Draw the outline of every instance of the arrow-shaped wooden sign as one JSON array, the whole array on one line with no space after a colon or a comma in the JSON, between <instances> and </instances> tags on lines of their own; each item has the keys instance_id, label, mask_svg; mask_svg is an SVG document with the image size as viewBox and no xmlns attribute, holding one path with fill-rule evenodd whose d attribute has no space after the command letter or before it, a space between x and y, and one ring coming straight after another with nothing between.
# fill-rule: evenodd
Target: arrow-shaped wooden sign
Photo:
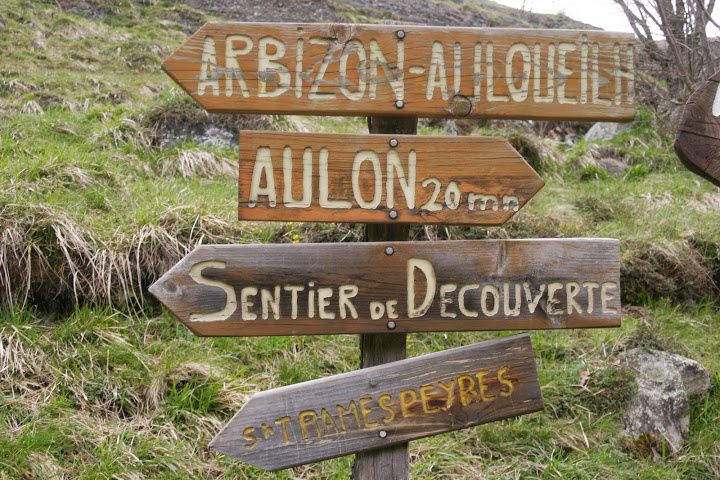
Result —
<instances>
[{"instance_id":1,"label":"arrow-shaped wooden sign","mask_svg":"<svg viewBox=\"0 0 720 480\"><path fill-rule=\"evenodd\" d=\"M685 166L693 172L705 178L720 187L720 73L717 73L690 97L685 109L675 144L675 150Z\"/></svg>"},{"instance_id":2,"label":"arrow-shaped wooden sign","mask_svg":"<svg viewBox=\"0 0 720 480\"><path fill-rule=\"evenodd\" d=\"M436 353L259 393L253 396L214 439L209 447L258 467L272 471L363 451L375 449L541 410L543 404L529 335L521 335Z\"/></svg>"},{"instance_id":3,"label":"arrow-shaped wooden sign","mask_svg":"<svg viewBox=\"0 0 720 480\"><path fill-rule=\"evenodd\" d=\"M152 286L150 291L196 334L206 336L235 336L492 330L579 328L619 326L621 317L619 241L607 239L555 239L551 240L500 240L429 242L242 245L200 245Z\"/></svg>"},{"instance_id":4,"label":"arrow-shaped wooden sign","mask_svg":"<svg viewBox=\"0 0 720 480\"><path fill-rule=\"evenodd\" d=\"M240 131L239 216L240 220L339 222L379 222L502 225L543 187L543 181L504 138L492 137L443 137L396 135L343 135Z\"/></svg>"},{"instance_id":5,"label":"arrow-shaped wooden sign","mask_svg":"<svg viewBox=\"0 0 720 480\"><path fill-rule=\"evenodd\" d=\"M632 34L573 30L465 28L384 25L223 23L207 23L162 64L165 71L204 108L213 112L280 113L353 115L463 116L530 119L629 121L635 117L635 40Z\"/></svg>"}]
</instances>

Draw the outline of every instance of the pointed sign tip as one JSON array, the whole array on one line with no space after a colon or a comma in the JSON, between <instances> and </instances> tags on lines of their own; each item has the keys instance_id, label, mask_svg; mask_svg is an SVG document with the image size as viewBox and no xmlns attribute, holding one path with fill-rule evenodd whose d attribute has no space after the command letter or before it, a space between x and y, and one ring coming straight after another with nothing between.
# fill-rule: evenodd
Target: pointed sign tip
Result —
<instances>
[{"instance_id":1,"label":"pointed sign tip","mask_svg":"<svg viewBox=\"0 0 720 480\"><path fill-rule=\"evenodd\" d=\"M153 284L148 287L148 292L154 296L154 297L163 304L168 292L167 283L167 277L170 272L166 272L166 273L156 280Z\"/></svg>"},{"instance_id":2,"label":"pointed sign tip","mask_svg":"<svg viewBox=\"0 0 720 480\"><path fill-rule=\"evenodd\" d=\"M154 283L148 288L148 292L153 295L156 299L160 300L158 294L158 283L161 281L159 280Z\"/></svg>"}]
</instances>

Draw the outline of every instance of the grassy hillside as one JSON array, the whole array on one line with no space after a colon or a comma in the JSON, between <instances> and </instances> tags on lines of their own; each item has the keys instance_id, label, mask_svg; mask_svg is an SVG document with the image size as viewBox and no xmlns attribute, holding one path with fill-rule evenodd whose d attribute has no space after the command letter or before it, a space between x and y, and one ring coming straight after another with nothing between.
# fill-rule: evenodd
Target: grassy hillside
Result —
<instances>
[{"instance_id":1,"label":"grassy hillside","mask_svg":"<svg viewBox=\"0 0 720 480\"><path fill-rule=\"evenodd\" d=\"M197 243L353 241L360 237L360 226L236 222L235 150L222 145L212 147L186 138L172 145L165 142L178 125L214 123L234 130L239 124L291 130L365 132L363 119L275 117L207 118L159 69L160 61L210 15L180 2L7 1L0 3L0 278L0 478L348 478L351 458L329 461L271 475L208 452L207 443L254 392L355 369L358 363L358 342L355 336L239 339L202 339L195 336L146 297L145 288ZM657 463L638 455L642 448L621 437L621 410L632 391L632 375L618 366L617 355L629 346L654 345L695 358L711 368L716 385L720 378L718 288L720 284L720 191L681 168L671 151L671 138L658 129L654 113L644 108L632 129L604 144L563 144L524 125L462 125L466 133L509 136L548 184L504 229L418 228L414 232L417 239L600 236L622 239L622 281L627 313L622 329L532 333L547 410L541 413L412 443L412 478L718 478L720 474L720 399L716 392L692 409L691 439L682 454ZM494 337L496 333L410 335L410 355L419 355ZM344 20L380 21L383 16L357 2L320 2ZM461 7L492 25L520 17L481 0ZM589 159L618 158L630 165L623 175L613 177ZM421 134L447 134L448 124L424 124ZM438 8L459 9L457 2L437 2Z\"/></svg>"}]
</instances>

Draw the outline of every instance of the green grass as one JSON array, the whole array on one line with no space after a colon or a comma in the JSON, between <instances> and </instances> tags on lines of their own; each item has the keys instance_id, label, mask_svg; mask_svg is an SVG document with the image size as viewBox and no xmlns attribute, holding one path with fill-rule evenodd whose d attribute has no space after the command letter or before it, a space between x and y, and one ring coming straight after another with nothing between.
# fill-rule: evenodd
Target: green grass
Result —
<instances>
[{"instance_id":1,"label":"green grass","mask_svg":"<svg viewBox=\"0 0 720 480\"><path fill-rule=\"evenodd\" d=\"M206 446L213 435L254 392L352 370L358 361L356 336L219 339L195 338L170 316L121 315L94 309L80 309L67 318L46 317L26 311L4 312L1 319L4 345L12 335L24 373L16 370L2 376L1 421L7 426L0 435L0 466L11 477L31 470L39 454L71 478L93 478L130 473L151 478L179 478L189 474L208 479L227 470L238 478L292 478L288 472L268 476L224 457L208 454ZM614 365L622 347L648 343L648 338L665 339L665 346L681 345L681 353L697 358L718 376L720 339L717 335L697 335L698 330L713 332L720 328L720 314L712 308L683 309L666 302L649 305L650 325L644 319L627 317L621 329L564 332L540 332L531 334L546 404L545 412L415 442L411 446L413 478L504 478L512 473L524 478L667 478L714 478L718 465L713 461L720 438L720 402L715 394L692 405L692 435L683 454L660 464L633 456L620 435L622 407L632 390L632 376ZM413 356L495 337L503 334L411 334L409 351ZM305 478L346 478L351 460L344 458L295 469L295 474Z\"/></svg>"},{"instance_id":2,"label":"green grass","mask_svg":"<svg viewBox=\"0 0 720 480\"><path fill-rule=\"evenodd\" d=\"M507 135L542 175L547 186L502 229L467 228L431 229L440 238L597 236L622 239L624 299L638 306L619 329L532 333L546 408L544 412L414 442L411 446L413 478L502 478L711 479L720 475L720 398L716 392L692 405L691 436L682 454L657 463L635 456L622 437L621 408L632 393L632 374L616 366L617 354L626 346L662 347L695 358L711 369L716 386L720 378L718 289L720 281L720 192L680 167L671 150L671 139L657 128L654 113L643 108L633 129L602 145L626 159L630 167L620 178L580 162L596 145L561 146L512 129L476 129L474 134ZM78 230L91 253L120 254L143 249L148 271L172 255L162 250L188 246L205 234L205 241L290 242L357 240L358 226L287 223L236 224L236 182L230 175L181 175L175 166L181 153L199 148L190 141L169 149L153 146L145 121L157 109L189 108L189 102L157 66L186 36L185 18L201 24L204 14L173 2L103 2L106 15L93 21L59 10L52 3L6 0L0 4L2 62L0 68L0 216L5 234L15 227L35 247L46 254L50 270L66 275L67 264L55 226L64 234ZM170 315L145 304L113 309L101 294L82 296L85 306L76 306L68 292L55 299L56 276L37 286L44 305L0 309L0 478L349 478L351 456L270 475L208 451L207 443L255 392L353 370L359 365L357 336L198 339ZM506 333L411 334L408 354L415 356L500 336ZM292 130L300 123L311 131L358 133L366 131L364 118L272 117L274 128ZM346 9L349 19L376 21L369 9ZM234 161L235 151L203 148L218 159ZM42 115L21 113L30 100L42 105ZM32 49L35 32L42 32L47 50ZM421 134L444 134L442 127L424 127ZM487 10L489 2L478 2L469 8ZM156 232L141 243L138 232Z\"/></svg>"}]
</instances>

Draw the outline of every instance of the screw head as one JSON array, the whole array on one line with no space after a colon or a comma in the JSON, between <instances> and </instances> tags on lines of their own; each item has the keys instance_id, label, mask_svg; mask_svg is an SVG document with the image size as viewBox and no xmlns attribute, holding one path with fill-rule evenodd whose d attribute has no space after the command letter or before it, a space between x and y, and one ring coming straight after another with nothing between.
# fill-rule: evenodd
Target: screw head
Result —
<instances>
[{"instance_id":1,"label":"screw head","mask_svg":"<svg viewBox=\"0 0 720 480\"><path fill-rule=\"evenodd\" d=\"M398 214L397 211L393 210L392 209L389 213L389 218L393 220L397 219L398 218Z\"/></svg>"},{"instance_id":2,"label":"screw head","mask_svg":"<svg viewBox=\"0 0 720 480\"><path fill-rule=\"evenodd\" d=\"M378 434L380 438L384 438L383 439L387 437L387 432L384 430L380 430Z\"/></svg>"},{"instance_id":3,"label":"screw head","mask_svg":"<svg viewBox=\"0 0 720 480\"><path fill-rule=\"evenodd\" d=\"M394 148L398 147L399 143L400 142L396 139L394 138L389 141L389 143L390 147Z\"/></svg>"},{"instance_id":4,"label":"screw head","mask_svg":"<svg viewBox=\"0 0 720 480\"><path fill-rule=\"evenodd\" d=\"M396 37L399 39L403 39L406 35L406 34L404 30L400 30L396 31Z\"/></svg>"},{"instance_id":5,"label":"screw head","mask_svg":"<svg viewBox=\"0 0 720 480\"><path fill-rule=\"evenodd\" d=\"M389 246L385 248L385 254L388 256L390 256L394 254L394 248L390 246Z\"/></svg>"},{"instance_id":6,"label":"screw head","mask_svg":"<svg viewBox=\"0 0 720 480\"><path fill-rule=\"evenodd\" d=\"M405 104L406 103L402 100L396 100L395 103L396 108L399 109L403 109Z\"/></svg>"},{"instance_id":7,"label":"screw head","mask_svg":"<svg viewBox=\"0 0 720 480\"><path fill-rule=\"evenodd\" d=\"M392 321L389 321L387 324L387 328L391 330L394 330L396 327L396 322Z\"/></svg>"}]
</instances>

